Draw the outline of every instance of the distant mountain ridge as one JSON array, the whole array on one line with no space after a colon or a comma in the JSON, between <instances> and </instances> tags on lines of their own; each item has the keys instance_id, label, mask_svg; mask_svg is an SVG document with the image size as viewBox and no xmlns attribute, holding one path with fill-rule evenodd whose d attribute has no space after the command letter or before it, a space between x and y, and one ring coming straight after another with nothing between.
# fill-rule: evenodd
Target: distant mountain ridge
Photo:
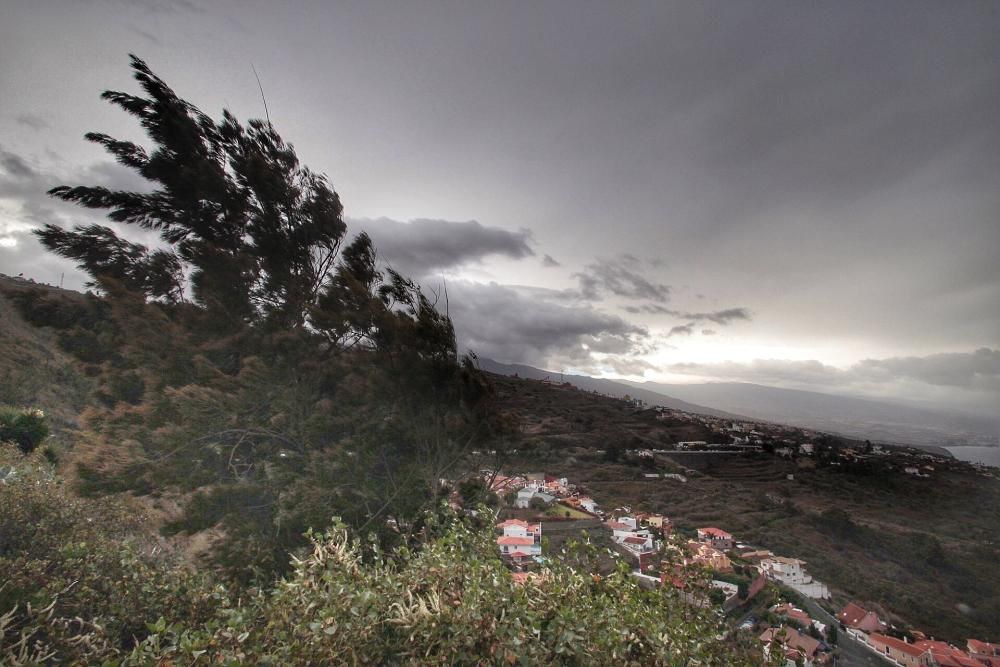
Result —
<instances>
[{"instance_id":1,"label":"distant mountain ridge","mask_svg":"<svg viewBox=\"0 0 1000 667\"><path fill-rule=\"evenodd\" d=\"M920 446L996 445L1000 434L1000 420L953 411L922 408L873 399L759 385L751 383L664 384L660 383L620 381L624 385L656 392L663 391L687 401L709 404L716 408L760 419L831 432L853 437Z\"/></svg>"},{"instance_id":2,"label":"distant mountain ridge","mask_svg":"<svg viewBox=\"0 0 1000 667\"><path fill-rule=\"evenodd\" d=\"M518 375L525 378L567 381L578 387L614 396L630 395L650 403L689 412L738 419L755 419L839 434L847 437L926 447L952 447L968 445L995 446L1000 438L1000 420L955 412L920 408L858 397L848 397L809 391L789 389L744 383L669 384L606 379L548 371L521 364L506 364L487 359L479 359L482 370L505 375Z\"/></svg>"},{"instance_id":3,"label":"distant mountain ridge","mask_svg":"<svg viewBox=\"0 0 1000 667\"><path fill-rule=\"evenodd\" d=\"M505 364L486 358L479 358L478 365L481 370L501 375L512 376L516 375L523 378L539 380L549 379L556 382L568 382L581 389L588 391L596 391L602 394L618 397L628 396L640 399L651 405L658 405L687 412L734 419L745 419L746 417L682 400L665 394L638 386L631 386L618 381L581 375L569 374L545 370L521 364Z\"/></svg>"}]
</instances>

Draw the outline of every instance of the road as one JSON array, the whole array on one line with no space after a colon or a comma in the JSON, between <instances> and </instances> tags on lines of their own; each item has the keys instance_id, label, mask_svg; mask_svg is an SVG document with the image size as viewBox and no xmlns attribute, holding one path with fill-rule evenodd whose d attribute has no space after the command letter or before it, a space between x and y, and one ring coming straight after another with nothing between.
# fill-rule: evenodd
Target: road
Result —
<instances>
[{"instance_id":1,"label":"road","mask_svg":"<svg viewBox=\"0 0 1000 667\"><path fill-rule=\"evenodd\" d=\"M819 605L815 600L802 596L803 605L808 613L815 619L825 624L833 624L838 627L837 645L840 650L840 654L834 667L886 667L891 664L876 655L868 646L857 640L846 632L840 629L839 621Z\"/></svg>"}]
</instances>

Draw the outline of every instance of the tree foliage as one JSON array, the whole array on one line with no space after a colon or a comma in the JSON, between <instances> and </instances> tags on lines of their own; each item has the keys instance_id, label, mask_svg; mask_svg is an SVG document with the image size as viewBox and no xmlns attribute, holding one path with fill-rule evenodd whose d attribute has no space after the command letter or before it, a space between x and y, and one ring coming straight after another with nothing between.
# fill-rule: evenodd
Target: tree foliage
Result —
<instances>
[{"instance_id":1,"label":"tree foliage","mask_svg":"<svg viewBox=\"0 0 1000 667\"><path fill-rule=\"evenodd\" d=\"M84 185L53 188L52 196L105 212L117 228L88 224L69 230L50 225L37 233L43 244L88 272L103 298L71 303L43 294L20 295L18 304L31 322L57 329L61 346L84 363L98 386L84 420L90 445L73 452L84 491L183 495L185 512L165 526L170 534L215 529L225 533L214 559L240 578L263 580L287 568L287 551L304 546L307 528L326 525L333 511L354 527L374 531L390 542L412 539L437 495L437 480L456 467L471 444L493 431L488 385L469 359L459 359L452 322L414 282L380 263L372 240L363 232L347 243L342 202L325 177L301 165L294 150L267 120L238 121L228 110L216 121L179 96L142 61L132 56L132 68L143 94L108 91L102 97L138 120L149 140L148 147L96 133L86 135L149 184L139 192ZM123 237L133 229L158 233L156 248Z\"/></svg>"}]
</instances>

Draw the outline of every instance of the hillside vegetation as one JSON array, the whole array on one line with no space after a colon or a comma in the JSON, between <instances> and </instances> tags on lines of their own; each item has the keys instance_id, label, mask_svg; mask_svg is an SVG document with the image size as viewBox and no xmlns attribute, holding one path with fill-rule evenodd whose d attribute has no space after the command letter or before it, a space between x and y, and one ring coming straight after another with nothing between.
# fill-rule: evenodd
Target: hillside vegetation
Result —
<instances>
[{"instance_id":1,"label":"hillside vegetation","mask_svg":"<svg viewBox=\"0 0 1000 667\"><path fill-rule=\"evenodd\" d=\"M966 637L993 637L1000 633L1000 579L991 575L1000 557L996 534L1000 521L1000 484L995 477L976 474L970 466L938 467L928 479L888 473L866 466L822 465L811 459L787 459L762 452L719 456L668 452L648 461L623 455L630 449L669 449L671 443L686 440L712 440L713 436L695 415L660 420L652 410L636 409L624 401L536 381L494 376L498 403L512 411L525 430L510 446L518 451L506 463L512 470L543 470L575 480L605 506L664 513L684 531L707 525L721 526L739 539L808 562L809 571L833 589L835 608L853 599L883 610L905 627L915 627L940 638L962 643ZM655 472L685 472L688 482L642 477ZM857 446L853 441L840 441L840 446Z\"/></svg>"},{"instance_id":2,"label":"hillside vegetation","mask_svg":"<svg viewBox=\"0 0 1000 667\"><path fill-rule=\"evenodd\" d=\"M428 662L502 664L757 664L760 650L722 641L717 617L668 591L647 593L624 571L596 579L556 560L523 588L515 587L491 540L492 525L450 515L443 507L441 479L456 476L473 450L501 451L515 424L497 405L492 384L470 359L458 357L452 323L410 279L380 265L372 241L363 233L347 244L342 204L325 178L304 167L268 121L241 123L226 111L218 123L178 96L140 60L131 63L143 96L109 90L103 97L137 119L151 142L147 147L95 133L86 136L150 183L146 194L85 186L57 187L49 194L105 213L116 227L91 224L69 230L50 225L36 233L46 248L74 261L92 278L85 296L13 279L1 283L4 337L0 343L0 375L10 423L19 430L38 417L56 435L28 446L7 443L0 455L0 662L92 664L424 664ZM159 234L157 247L145 247L120 234L131 227Z\"/></svg>"}]
</instances>

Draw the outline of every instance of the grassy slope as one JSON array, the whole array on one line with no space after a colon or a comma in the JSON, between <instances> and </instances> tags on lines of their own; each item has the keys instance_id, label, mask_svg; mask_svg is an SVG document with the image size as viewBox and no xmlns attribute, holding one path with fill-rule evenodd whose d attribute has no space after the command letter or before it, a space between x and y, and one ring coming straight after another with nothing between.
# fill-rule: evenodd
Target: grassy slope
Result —
<instances>
[{"instance_id":1,"label":"grassy slope","mask_svg":"<svg viewBox=\"0 0 1000 667\"><path fill-rule=\"evenodd\" d=\"M44 408L49 415L58 434L78 426L78 414L84 408L93 383L81 372L80 365L69 355L60 349L53 331L37 328L24 321L11 299L16 293L29 289L57 292L69 299L83 299L84 295L75 292L39 285L30 284L12 278L0 277L0 403Z\"/></svg>"},{"instance_id":2,"label":"grassy slope","mask_svg":"<svg viewBox=\"0 0 1000 667\"><path fill-rule=\"evenodd\" d=\"M660 458L659 470L696 469L686 484L663 480L644 480L637 466L607 463L594 451L616 441L649 447L665 440L704 440L708 436L697 424L659 423L650 414L635 412L620 401L532 381L495 377L503 406L522 417L528 450L523 447L509 465L565 475L582 484L606 507L624 505L667 513L682 526L720 525L743 539L809 562L809 571L832 587L837 605L853 599L887 608L898 620L937 636L964 643L965 637L1000 638L1000 581L993 575L1000 552L995 541L1000 522L1000 482L966 472L937 472L929 481L900 475L867 477L840 472L838 468L809 469L771 456L692 457ZM845 534L819 516L828 509L845 509L855 522Z\"/></svg>"}]
</instances>

